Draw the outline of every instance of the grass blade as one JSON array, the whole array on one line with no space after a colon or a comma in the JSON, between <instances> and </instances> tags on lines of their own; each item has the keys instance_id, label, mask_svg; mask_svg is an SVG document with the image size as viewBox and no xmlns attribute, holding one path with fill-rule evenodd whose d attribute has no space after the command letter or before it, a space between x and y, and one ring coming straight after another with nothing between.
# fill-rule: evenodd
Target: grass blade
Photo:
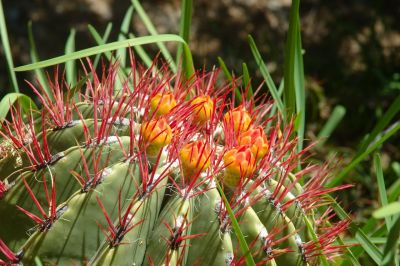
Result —
<instances>
[{"instance_id":1,"label":"grass blade","mask_svg":"<svg viewBox=\"0 0 400 266\"><path fill-rule=\"evenodd\" d=\"M393 202L391 203L386 205L376 210L373 214L374 217L377 218L386 218L390 216L395 215L400 213L400 202Z\"/></svg>"},{"instance_id":2,"label":"grass blade","mask_svg":"<svg viewBox=\"0 0 400 266\"><path fill-rule=\"evenodd\" d=\"M328 120L323 127L319 133L317 137L319 141L318 146L318 147L322 146L331 135L345 115L346 111L345 107L341 106L342 105L337 105L333 110Z\"/></svg>"},{"instance_id":3,"label":"grass blade","mask_svg":"<svg viewBox=\"0 0 400 266\"><path fill-rule=\"evenodd\" d=\"M377 181L380 198L381 206L384 207L388 205L388 201L387 196L385 182L381 163L381 159L380 155L378 153L374 154L374 166L376 173L377 177ZM385 217L386 225L388 232L392 226L392 221L391 217Z\"/></svg>"},{"instance_id":4,"label":"grass blade","mask_svg":"<svg viewBox=\"0 0 400 266\"><path fill-rule=\"evenodd\" d=\"M38 109L36 105L30 97L26 95L21 93L17 93L13 92L14 93L9 93L4 96L0 102L0 121L3 121L6 117L10 109L14 104L14 103L18 101L18 103L19 103L23 113L29 113L31 109Z\"/></svg>"},{"instance_id":5,"label":"grass blade","mask_svg":"<svg viewBox=\"0 0 400 266\"><path fill-rule=\"evenodd\" d=\"M385 113L378 122L372 131L364 141L362 142L357 155L359 155L367 149L371 142L373 142L377 137L389 124L392 120L400 111L400 95L396 97L396 98Z\"/></svg>"},{"instance_id":6,"label":"grass blade","mask_svg":"<svg viewBox=\"0 0 400 266\"><path fill-rule=\"evenodd\" d=\"M225 63L221 57L218 57L217 59L220 66L226 78L229 82L233 82L233 75L228 69ZM235 95L235 102L238 106L242 101L242 94L239 88L236 87L234 91Z\"/></svg>"},{"instance_id":7,"label":"grass blade","mask_svg":"<svg viewBox=\"0 0 400 266\"><path fill-rule=\"evenodd\" d=\"M153 61L143 48L144 47L137 45L139 46L135 46L134 48L136 52L143 62L147 67L151 67L153 65ZM130 38L135 38L135 35L131 33L129 35ZM154 65L153 68L155 68L156 69Z\"/></svg>"},{"instance_id":8,"label":"grass blade","mask_svg":"<svg viewBox=\"0 0 400 266\"><path fill-rule=\"evenodd\" d=\"M7 30L4 14L2 3L2 1L0 0L0 31L1 39L7 63L9 73L12 87L14 92L18 93L19 89L18 85L14 68L14 66L11 52L10 47Z\"/></svg>"},{"instance_id":9,"label":"grass blade","mask_svg":"<svg viewBox=\"0 0 400 266\"><path fill-rule=\"evenodd\" d=\"M241 250L244 255L246 263L247 266L254 266L256 265L249 249L245 239L243 233L242 233L237 220L225 195L220 185L216 181L216 185L219 192L224 203L229 216L231 220L232 226L237 237L239 241L239 243Z\"/></svg>"},{"instance_id":10,"label":"grass blade","mask_svg":"<svg viewBox=\"0 0 400 266\"><path fill-rule=\"evenodd\" d=\"M32 22L30 20L28 23L28 38L30 46L30 55L32 63L36 63L36 62L40 61L37 51L36 45L33 34L32 26ZM35 75L37 78L39 82L46 92L48 96L52 99L53 99L53 94L50 89L45 73L42 69L38 69L36 70L35 71Z\"/></svg>"},{"instance_id":11,"label":"grass blade","mask_svg":"<svg viewBox=\"0 0 400 266\"><path fill-rule=\"evenodd\" d=\"M296 54L299 47L298 43L299 31L299 0L293 0L290 10L289 22L289 26L286 44L285 47L284 77L285 82L284 97L284 103L287 111L290 116L296 113L296 80L295 82L296 62L300 60L295 58L298 56Z\"/></svg>"},{"instance_id":12,"label":"grass blade","mask_svg":"<svg viewBox=\"0 0 400 266\"><path fill-rule=\"evenodd\" d=\"M328 187L332 187L336 186L342 182L342 181L351 170L356 166L367 156L375 150L400 129L400 122L396 122L396 123L392 125L389 129L385 131L383 135L372 144L371 144L369 148L361 154L353 159L350 164L345 167L343 171L342 171L329 182Z\"/></svg>"},{"instance_id":13,"label":"grass blade","mask_svg":"<svg viewBox=\"0 0 400 266\"><path fill-rule=\"evenodd\" d=\"M71 85L75 84L77 79L76 76L76 62L72 60L71 61L67 61L65 64L66 74L66 79L68 84ZM71 29L70 34L67 40L65 48L65 54L67 55L73 53L75 50L75 29Z\"/></svg>"},{"instance_id":14,"label":"grass blade","mask_svg":"<svg viewBox=\"0 0 400 266\"><path fill-rule=\"evenodd\" d=\"M283 116L284 117L286 117L285 108L283 103L280 97L277 89L267 68L263 60L262 59L258 49L252 37L249 34L248 38L248 42L256 62L265 81L276 104L279 111Z\"/></svg>"},{"instance_id":15,"label":"grass blade","mask_svg":"<svg viewBox=\"0 0 400 266\"><path fill-rule=\"evenodd\" d=\"M296 103L296 111L299 123L297 128L298 144L297 148L299 153L303 148L304 137L305 127L305 115L306 111L305 98L304 72L302 49L301 39L300 26L299 19L298 17L297 27L297 31L296 46L294 58L295 59L294 72L295 93Z\"/></svg>"},{"instance_id":16,"label":"grass blade","mask_svg":"<svg viewBox=\"0 0 400 266\"><path fill-rule=\"evenodd\" d=\"M133 6L130 6L126 12L122 22L121 25L120 32L118 36L118 41L126 40L126 36L128 35L129 29L130 24L132 20L133 10L134 10ZM121 48L116 51L116 57L119 61L121 66L124 67L126 66L126 48Z\"/></svg>"},{"instance_id":17,"label":"grass blade","mask_svg":"<svg viewBox=\"0 0 400 266\"><path fill-rule=\"evenodd\" d=\"M382 265L385 266L398 265L398 261L397 264L395 261L397 257L396 256L397 251L398 253L398 248L400 237L400 216L398 216L396 221L391 228L389 232L388 236L384 250L383 255Z\"/></svg>"},{"instance_id":18,"label":"grass blade","mask_svg":"<svg viewBox=\"0 0 400 266\"><path fill-rule=\"evenodd\" d=\"M381 251L377 248L375 244L372 243L370 239L361 228L358 227L355 223L351 222L349 226L349 229L352 233L357 242L360 243L360 244L370 257L374 260L376 264L380 265L381 259L382 259L382 255ZM329 199L333 202L332 206L334 210L337 214L339 218L343 220L343 219L352 220L342 208L332 197L328 196Z\"/></svg>"},{"instance_id":19,"label":"grass blade","mask_svg":"<svg viewBox=\"0 0 400 266\"><path fill-rule=\"evenodd\" d=\"M243 72L243 86L247 91L246 95L246 99L250 99L253 95L253 89L251 84L251 80L247 65L247 64L243 62L242 66Z\"/></svg>"},{"instance_id":20,"label":"grass blade","mask_svg":"<svg viewBox=\"0 0 400 266\"><path fill-rule=\"evenodd\" d=\"M147 36L124 40L125 41L118 41L89 48L74 52L68 55L64 55L53 58L32 64L22 66L15 68L15 71L25 71L32 70L62 63L65 63L66 61L78 59L115 50L124 47L132 47L137 45L141 45L154 43L161 42L180 42L185 44L184 40L180 36L171 34L160 34L162 35L151 36ZM190 51L186 45L184 51L186 56L191 56Z\"/></svg>"},{"instance_id":21,"label":"grass blade","mask_svg":"<svg viewBox=\"0 0 400 266\"><path fill-rule=\"evenodd\" d=\"M106 43L108 39L112 29L112 23L108 23L104 34L102 38L97 31L93 26L89 24L88 27L89 31L97 44L98 45L102 45ZM97 54L94 61L94 68L96 68L100 59L101 54ZM111 56L111 53L107 52L109 53L105 53L106 57L110 60Z\"/></svg>"},{"instance_id":22,"label":"grass blade","mask_svg":"<svg viewBox=\"0 0 400 266\"><path fill-rule=\"evenodd\" d=\"M153 36L159 36L153 24L141 5L138 0L133 0L131 1L134 7L145 26L149 33ZM162 41L156 41L156 42L161 52L161 53L169 64L171 69L175 74L177 70L177 67L171 55L166 47L163 43Z\"/></svg>"},{"instance_id":23,"label":"grass blade","mask_svg":"<svg viewBox=\"0 0 400 266\"><path fill-rule=\"evenodd\" d=\"M184 39L187 44L189 44L190 38L190 29L191 25L192 13L193 1L191 0L183 0L181 6L180 32L179 35ZM177 50L176 59L176 64L179 64L182 55L183 45L179 45ZM183 60L182 64L187 64Z\"/></svg>"}]
</instances>

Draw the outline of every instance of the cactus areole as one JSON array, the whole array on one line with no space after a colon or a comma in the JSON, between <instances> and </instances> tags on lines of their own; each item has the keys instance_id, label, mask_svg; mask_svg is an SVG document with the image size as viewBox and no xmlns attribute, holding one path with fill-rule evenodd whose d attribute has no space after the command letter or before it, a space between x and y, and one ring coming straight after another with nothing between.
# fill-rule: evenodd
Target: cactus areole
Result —
<instances>
[{"instance_id":1,"label":"cactus areole","mask_svg":"<svg viewBox=\"0 0 400 266\"><path fill-rule=\"evenodd\" d=\"M13 265L34 265L39 262L48 265L246 265L245 255L250 255L257 265L316 265L336 259L344 247L337 243L336 237L346 229L349 223L334 217L326 194L347 187L325 188L323 184L329 177L329 166L313 165L303 159L305 151L298 152L292 123L285 124L278 115L271 115L272 104L258 94L235 105L235 84L217 82L218 71L209 72L201 71L189 79L170 73L165 65L155 64L148 70L136 62L131 54L131 73L124 82L117 81L118 63L112 64L99 76L89 60L82 67L88 76L78 88L72 88L56 75L50 84L51 96L40 86L29 84L41 102L42 109L23 113L17 105L10 109L9 119L3 122L1 131L0 162L0 264ZM242 249L231 219L236 219L249 249ZM229 215L221 193L225 195L234 214Z\"/></svg>"}]
</instances>

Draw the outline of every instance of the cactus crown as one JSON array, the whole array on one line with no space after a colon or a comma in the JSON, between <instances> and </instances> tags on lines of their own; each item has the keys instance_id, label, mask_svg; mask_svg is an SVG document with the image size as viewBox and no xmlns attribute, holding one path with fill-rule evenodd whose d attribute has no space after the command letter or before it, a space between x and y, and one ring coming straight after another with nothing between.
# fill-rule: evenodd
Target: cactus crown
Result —
<instances>
[{"instance_id":1,"label":"cactus crown","mask_svg":"<svg viewBox=\"0 0 400 266\"><path fill-rule=\"evenodd\" d=\"M119 90L115 89L118 64L113 64L99 77L89 60L84 68L89 77L79 93L56 78L51 87L53 94L48 96L42 88L30 85L44 107L39 111L34 110L25 118L18 108L11 109L10 120L3 123L0 168L0 209L2 225L0 229L0 263L31 265L38 257L44 264L144 265L240 265L245 263L243 251L232 227L232 219L216 185L220 184L243 234L253 258L259 265L307 265L334 258L343 247L335 243L336 236L346 229L348 221L329 221L333 217L326 194L347 186L330 189L324 188L323 184L329 176L329 167L308 165L300 171L296 170L306 151L298 153L291 123L283 124L277 115L269 117L271 106L270 102L256 101L256 95L235 107L234 84L219 85L216 81L218 71L198 73L188 80L168 72L163 65L146 69L134 61L131 55L132 73Z\"/></svg>"}]
</instances>

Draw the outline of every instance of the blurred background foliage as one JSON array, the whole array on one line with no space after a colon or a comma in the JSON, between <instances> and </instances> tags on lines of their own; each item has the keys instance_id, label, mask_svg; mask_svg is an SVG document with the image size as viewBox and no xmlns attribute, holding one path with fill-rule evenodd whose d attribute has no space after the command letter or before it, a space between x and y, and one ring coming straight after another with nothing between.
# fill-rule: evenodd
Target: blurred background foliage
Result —
<instances>
[{"instance_id":1,"label":"blurred background foliage","mask_svg":"<svg viewBox=\"0 0 400 266\"><path fill-rule=\"evenodd\" d=\"M345 165L353 156L361 140L373 127L400 91L400 6L398 0L379 1L375 0L366 1L360 0L340 1L302 0L300 12L306 81L307 111L306 139L312 143L331 114L334 106L341 105L346 108L346 115L323 147L314 150L318 158L325 159L333 153L339 153ZM222 57L229 68L241 73L242 62L246 62L254 78L253 86L263 82L246 39L249 33L253 36L275 81L279 81L283 75L284 48L291 0L222 0L218 1L196 0L194 3L190 43L196 66L204 66L209 69L218 64L217 57ZM109 21L119 26L131 1L112 0L4 0L3 4L14 62L16 66L30 63L27 21L32 21L34 35L40 58L44 59L63 54L66 41L71 28L76 29L76 50L95 45L87 29L89 22L102 33ZM348 211L362 212L364 206L373 206L377 202L367 195L377 194L376 186L371 180L371 159L357 167L346 181L357 184L350 194L341 195ZM142 3L159 33L179 33L180 0L147 0ZM399 137L383 145L381 156L388 188L398 177L393 163L400 160ZM0 97L4 95L10 87L4 56L4 51L0 49ZM21 92L32 95L24 80L35 80L31 72L20 72L17 76ZM146 28L136 16L130 26L136 36L147 35ZM118 32L113 30L110 40L117 39Z\"/></svg>"}]
</instances>

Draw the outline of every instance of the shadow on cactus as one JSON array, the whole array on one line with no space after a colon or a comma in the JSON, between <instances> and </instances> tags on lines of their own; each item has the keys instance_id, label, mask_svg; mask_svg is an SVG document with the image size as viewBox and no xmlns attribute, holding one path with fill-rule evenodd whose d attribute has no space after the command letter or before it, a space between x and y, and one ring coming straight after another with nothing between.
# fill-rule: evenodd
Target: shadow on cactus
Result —
<instances>
[{"instance_id":1,"label":"shadow on cactus","mask_svg":"<svg viewBox=\"0 0 400 266\"><path fill-rule=\"evenodd\" d=\"M116 90L118 64L113 64L99 77L88 59L84 69L88 76L82 91L74 94L62 78L51 83L52 96L47 95L43 89L31 86L41 102L42 109L23 116L17 107L12 108L9 121L3 123L0 168L0 210L1 216L0 237L0 263L32 265L37 258L46 265L90 264L95 265L244 265L245 256L232 226L232 221L217 186L221 185L255 262L260 265L316 265L322 260L334 260L345 248L337 244L336 237L347 229L348 222L334 218L326 194L349 186L326 189L323 185L329 176L329 167L306 164L303 157L307 151L297 152L292 122L286 124L278 115L270 116L272 104L262 95L255 95L235 106L235 84L217 82L218 71L200 72L188 80L170 73L165 65L154 64L151 69L146 69L136 62L131 54L131 73L120 89ZM298 164L303 163L303 169L297 172Z\"/></svg>"}]
</instances>

